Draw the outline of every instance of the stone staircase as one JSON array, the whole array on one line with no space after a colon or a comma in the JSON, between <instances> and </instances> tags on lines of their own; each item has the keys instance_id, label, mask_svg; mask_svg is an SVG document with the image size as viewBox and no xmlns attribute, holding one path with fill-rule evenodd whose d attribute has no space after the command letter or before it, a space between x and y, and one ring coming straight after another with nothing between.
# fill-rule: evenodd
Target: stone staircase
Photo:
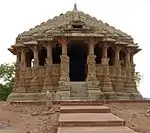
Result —
<instances>
[{"instance_id":1,"label":"stone staircase","mask_svg":"<svg viewBox=\"0 0 150 133\"><path fill-rule=\"evenodd\" d=\"M61 106L59 118L58 123L58 128L57 133L137 133L125 126L125 121L121 119L113 114L111 112L109 108L104 106L89 106L85 105L81 106L76 106L69 105L65 106Z\"/></svg>"}]
</instances>

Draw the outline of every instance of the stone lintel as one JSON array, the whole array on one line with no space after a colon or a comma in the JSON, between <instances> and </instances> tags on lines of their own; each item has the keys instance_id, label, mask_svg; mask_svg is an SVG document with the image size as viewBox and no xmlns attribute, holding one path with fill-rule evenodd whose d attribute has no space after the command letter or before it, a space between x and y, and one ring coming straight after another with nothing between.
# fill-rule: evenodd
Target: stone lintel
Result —
<instances>
[{"instance_id":1,"label":"stone lintel","mask_svg":"<svg viewBox=\"0 0 150 133\"><path fill-rule=\"evenodd\" d=\"M37 45L39 43L36 41L27 41L29 42L25 42L22 44L27 45Z\"/></svg>"}]
</instances>

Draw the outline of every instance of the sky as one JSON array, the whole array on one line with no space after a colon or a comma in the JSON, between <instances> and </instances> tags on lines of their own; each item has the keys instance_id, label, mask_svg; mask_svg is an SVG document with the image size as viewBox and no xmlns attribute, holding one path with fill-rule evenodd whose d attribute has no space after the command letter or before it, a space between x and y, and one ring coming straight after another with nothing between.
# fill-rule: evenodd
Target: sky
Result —
<instances>
[{"instance_id":1,"label":"sky","mask_svg":"<svg viewBox=\"0 0 150 133\"><path fill-rule=\"evenodd\" d=\"M149 61L150 53L150 0L0 0L0 64L5 63L10 63L15 61L17 59L7 50L11 45L15 44L15 40L18 34L46 21L50 18L52 18L59 15L59 14L67 12L69 10L73 10L74 3L76 3L79 10L107 23L127 33L133 37L135 43L138 43L142 51L135 55L134 60L135 65L136 63L136 71L141 73L143 77L140 84L139 90L141 94L145 97L150 97L150 59Z\"/></svg>"}]
</instances>

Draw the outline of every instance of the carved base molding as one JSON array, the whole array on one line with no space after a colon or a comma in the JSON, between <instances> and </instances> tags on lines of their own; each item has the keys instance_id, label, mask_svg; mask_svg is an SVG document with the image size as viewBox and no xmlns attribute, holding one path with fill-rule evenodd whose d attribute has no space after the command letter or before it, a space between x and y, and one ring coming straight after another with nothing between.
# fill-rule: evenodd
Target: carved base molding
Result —
<instances>
[{"instance_id":1,"label":"carved base molding","mask_svg":"<svg viewBox=\"0 0 150 133\"><path fill-rule=\"evenodd\" d=\"M46 75L44 82L43 89L42 90L43 92L50 91L54 91L54 87L52 85L51 79L52 81L51 77L47 76Z\"/></svg>"},{"instance_id":2,"label":"carved base molding","mask_svg":"<svg viewBox=\"0 0 150 133\"><path fill-rule=\"evenodd\" d=\"M115 92L125 92L125 91L122 79L121 77L117 77L113 82L114 88L113 88Z\"/></svg>"},{"instance_id":3,"label":"carved base molding","mask_svg":"<svg viewBox=\"0 0 150 133\"><path fill-rule=\"evenodd\" d=\"M32 92L30 93L34 92L32 93L41 92L42 91L43 85L43 78L36 77L38 78L34 78L32 79L30 89L28 91L29 93Z\"/></svg>"},{"instance_id":4,"label":"carved base molding","mask_svg":"<svg viewBox=\"0 0 150 133\"><path fill-rule=\"evenodd\" d=\"M112 83L109 77L107 76L105 76L103 81L102 84L101 91L104 92L113 92L112 85Z\"/></svg>"},{"instance_id":5,"label":"carved base molding","mask_svg":"<svg viewBox=\"0 0 150 133\"><path fill-rule=\"evenodd\" d=\"M70 82L64 81L60 81L59 84L58 89L55 96L55 100L69 100L70 94Z\"/></svg>"},{"instance_id":6,"label":"carved base molding","mask_svg":"<svg viewBox=\"0 0 150 133\"><path fill-rule=\"evenodd\" d=\"M139 100L143 98L142 97L139 93L128 93L124 92L126 93L116 92L116 95L117 99L125 100L124 99L126 100L127 98L128 100L133 99Z\"/></svg>"},{"instance_id":7,"label":"carved base molding","mask_svg":"<svg viewBox=\"0 0 150 133\"><path fill-rule=\"evenodd\" d=\"M104 98L105 99L117 99L116 93L114 92L103 92Z\"/></svg>"},{"instance_id":8,"label":"carved base molding","mask_svg":"<svg viewBox=\"0 0 150 133\"><path fill-rule=\"evenodd\" d=\"M95 100L103 99L103 94L100 89L99 85L99 81L89 81L85 84L87 84L88 94L88 99Z\"/></svg>"},{"instance_id":9,"label":"carved base molding","mask_svg":"<svg viewBox=\"0 0 150 133\"><path fill-rule=\"evenodd\" d=\"M52 99L55 100L73 100L71 99L76 100L96 100L94 101L98 100L111 99L129 100L134 99L138 100L142 99L142 96L138 93L123 93L117 92L119 93L108 92L104 92L102 96L102 97L99 98L99 95L96 94L100 92L96 90L89 90L89 96L87 97L77 97L79 98L74 97L70 97L70 92L66 90L62 90L64 91L58 91L57 93L53 92L51 92L52 96ZM45 102L46 100L46 93L42 92L43 93L12 93L8 96L7 101L10 102L30 102L28 103L33 102L33 103L40 102Z\"/></svg>"},{"instance_id":10,"label":"carved base molding","mask_svg":"<svg viewBox=\"0 0 150 133\"><path fill-rule=\"evenodd\" d=\"M7 101L10 102L17 102L18 100L18 102L22 101L24 102L35 101L33 102L40 101L44 101L45 97L45 94L43 93L12 93L8 96Z\"/></svg>"},{"instance_id":11,"label":"carved base molding","mask_svg":"<svg viewBox=\"0 0 150 133\"><path fill-rule=\"evenodd\" d=\"M137 93L136 85L133 79L127 79L124 86L126 92L129 93Z\"/></svg>"},{"instance_id":12,"label":"carved base molding","mask_svg":"<svg viewBox=\"0 0 150 133\"><path fill-rule=\"evenodd\" d=\"M14 89L13 92L21 93L25 93L26 91L25 80L21 78L20 80L16 80L13 85L13 87L14 87L16 88L12 88Z\"/></svg>"}]
</instances>

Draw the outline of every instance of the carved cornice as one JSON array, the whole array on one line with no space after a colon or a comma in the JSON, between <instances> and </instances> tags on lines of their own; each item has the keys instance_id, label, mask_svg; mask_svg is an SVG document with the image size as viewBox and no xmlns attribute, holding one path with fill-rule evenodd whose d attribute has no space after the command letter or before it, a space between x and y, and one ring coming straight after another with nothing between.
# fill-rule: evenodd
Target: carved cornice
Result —
<instances>
[{"instance_id":1,"label":"carved cornice","mask_svg":"<svg viewBox=\"0 0 150 133\"><path fill-rule=\"evenodd\" d=\"M104 42L116 42L116 40L112 38L106 37L105 37L101 40Z\"/></svg>"}]
</instances>

